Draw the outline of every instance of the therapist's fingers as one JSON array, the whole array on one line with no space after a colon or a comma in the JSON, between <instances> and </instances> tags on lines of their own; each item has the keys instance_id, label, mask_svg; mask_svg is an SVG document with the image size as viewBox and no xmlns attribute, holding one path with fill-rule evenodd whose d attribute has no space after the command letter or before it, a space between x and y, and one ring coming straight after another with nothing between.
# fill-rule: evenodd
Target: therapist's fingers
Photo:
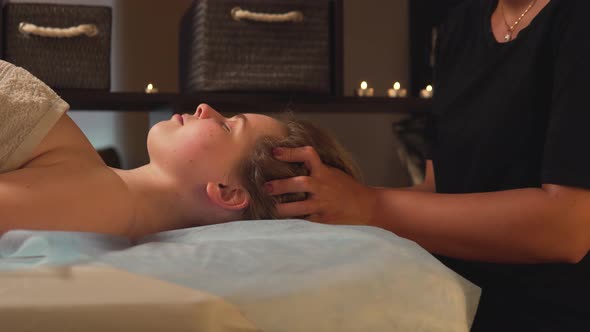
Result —
<instances>
[{"instance_id":1,"label":"therapist's fingers","mask_svg":"<svg viewBox=\"0 0 590 332\"><path fill-rule=\"evenodd\" d=\"M277 212L280 217L285 218L291 218L294 216L300 216L313 215L319 213L319 205L314 201L307 199L306 200L294 202L277 204Z\"/></svg>"},{"instance_id":2,"label":"therapist's fingers","mask_svg":"<svg viewBox=\"0 0 590 332\"><path fill-rule=\"evenodd\" d=\"M323 166L322 162L319 156L313 147L309 146L293 148L273 148L273 154L275 158L281 161L290 162L303 162L310 172L313 173L319 169Z\"/></svg>"},{"instance_id":3,"label":"therapist's fingers","mask_svg":"<svg viewBox=\"0 0 590 332\"><path fill-rule=\"evenodd\" d=\"M265 184L265 188L268 193L274 195L279 195L287 193L296 193L300 192L315 193L318 187L317 180L309 176L299 176L295 177L270 181Z\"/></svg>"}]
</instances>

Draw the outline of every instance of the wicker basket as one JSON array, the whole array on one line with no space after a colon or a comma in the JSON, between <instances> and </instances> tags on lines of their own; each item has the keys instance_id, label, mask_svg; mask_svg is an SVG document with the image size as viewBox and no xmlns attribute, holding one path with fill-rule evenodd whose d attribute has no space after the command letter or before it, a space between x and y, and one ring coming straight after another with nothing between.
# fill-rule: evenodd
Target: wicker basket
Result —
<instances>
[{"instance_id":1,"label":"wicker basket","mask_svg":"<svg viewBox=\"0 0 590 332\"><path fill-rule=\"evenodd\" d=\"M4 43L3 48L5 60L26 69L53 88L110 89L110 67L111 9L110 7L22 3L7 3L4 7ZM72 31L78 31L81 25L89 26L95 28L93 34L75 34L71 37ZM52 36L42 36L43 32L50 34ZM58 28L50 30L45 28Z\"/></svg>"},{"instance_id":2,"label":"wicker basket","mask_svg":"<svg viewBox=\"0 0 590 332\"><path fill-rule=\"evenodd\" d=\"M181 26L180 59L180 87L183 92L209 91L298 91L318 93L331 93L331 57L330 0L195 0L183 18ZM261 15L281 22L270 22L260 19Z\"/></svg>"}]
</instances>

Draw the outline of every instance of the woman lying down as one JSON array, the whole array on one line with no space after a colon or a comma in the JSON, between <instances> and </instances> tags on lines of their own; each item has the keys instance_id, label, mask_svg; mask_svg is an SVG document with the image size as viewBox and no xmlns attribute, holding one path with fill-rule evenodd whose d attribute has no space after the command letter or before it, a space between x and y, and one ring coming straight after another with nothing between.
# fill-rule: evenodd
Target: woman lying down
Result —
<instances>
[{"instance_id":1,"label":"woman lying down","mask_svg":"<svg viewBox=\"0 0 590 332\"><path fill-rule=\"evenodd\" d=\"M324 162L358 178L358 170L337 142L311 124L294 120L279 120L256 114L242 114L228 119L206 104L199 105L194 114L177 115L152 127L148 135L147 146L150 163L130 171L107 167L86 137L66 113L69 106L47 86L25 70L0 60L0 234L13 229L79 231L122 235L134 238L161 231L247 219L268 219L276 217L275 203L306 199L296 195L270 196L264 189L264 183L270 180L308 174L305 165L280 162L272 157L272 147L313 146Z\"/></svg>"}]
</instances>

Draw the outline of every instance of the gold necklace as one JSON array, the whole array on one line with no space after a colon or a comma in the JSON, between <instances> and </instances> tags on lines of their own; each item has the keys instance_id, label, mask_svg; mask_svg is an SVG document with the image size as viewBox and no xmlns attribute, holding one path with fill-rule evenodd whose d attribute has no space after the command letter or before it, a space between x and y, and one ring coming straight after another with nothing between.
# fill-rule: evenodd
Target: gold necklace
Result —
<instances>
[{"instance_id":1,"label":"gold necklace","mask_svg":"<svg viewBox=\"0 0 590 332\"><path fill-rule=\"evenodd\" d=\"M518 18L511 27L510 25L509 25L506 18L504 8L503 2L500 3L501 7L502 15L505 24L508 30L505 36L504 37L504 41L507 42L512 40L512 36L515 28L519 24L522 19L529 11L534 5L535 4L537 0L532 0L532 1L524 11Z\"/></svg>"}]
</instances>

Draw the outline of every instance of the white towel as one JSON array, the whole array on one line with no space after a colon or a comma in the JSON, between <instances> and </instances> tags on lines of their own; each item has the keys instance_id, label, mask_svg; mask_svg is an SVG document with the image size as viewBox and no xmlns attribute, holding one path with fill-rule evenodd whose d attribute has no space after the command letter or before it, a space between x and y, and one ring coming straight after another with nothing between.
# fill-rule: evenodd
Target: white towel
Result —
<instances>
[{"instance_id":1,"label":"white towel","mask_svg":"<svg viewBox=\"0 0 590 332\"><path fill-rule=\"evenodd\" d=\"M65 112L69 109L69 105L64 101L48 86L24 69L0 60L0 173L17 169L25 163L33 151Z\"/></svg>"}]
</instances>

